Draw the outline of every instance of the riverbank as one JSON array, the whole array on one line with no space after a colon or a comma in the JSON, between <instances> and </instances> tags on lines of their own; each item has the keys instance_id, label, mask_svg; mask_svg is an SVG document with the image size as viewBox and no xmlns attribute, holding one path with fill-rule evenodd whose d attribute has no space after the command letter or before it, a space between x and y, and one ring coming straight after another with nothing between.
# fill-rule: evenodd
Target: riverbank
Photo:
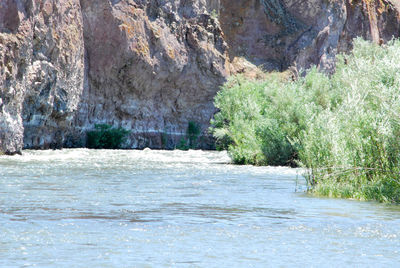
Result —
<instances>
[{"instance_id":1,"label":"riverbank","mask_svg":"<svg viewBox=\"0 0 400 268\"><path fill-rule=\"evenodd\" d=\"M212 121L212 131L217 139L218 147L227 150L235 163L240 164L271 165L297 165L310 170L307 179L310 192L316 195L386 202L400 203L400 75L400 41L396 40L382 46L357 39L351 54L338 56L336 72L330 77L312 68L306 76L295 80L290 75L270 74L264 81L254 81L238 76L227 82L215 99L215 104L220 110Z\"/></svg>"}]
</instances>

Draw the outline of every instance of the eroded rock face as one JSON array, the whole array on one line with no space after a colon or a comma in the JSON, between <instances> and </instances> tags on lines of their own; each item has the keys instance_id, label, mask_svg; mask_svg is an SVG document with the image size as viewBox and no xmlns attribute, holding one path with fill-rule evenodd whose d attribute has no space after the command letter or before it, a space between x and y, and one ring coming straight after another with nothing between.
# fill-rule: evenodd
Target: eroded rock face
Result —
<instances>
[{"instance_id":1,"label":"eroded rock face","mask_svg":"<svg viewBox=\"0 0 400 268\"><path fill-rule=\"evenodd\" d=\"M83 49L82 20L79 1L75 0L48 1L20 0L1 1L0 8L0 150L7 153L19 152L24 145L28 148L41 148L60 147L63 143L65 131L71 127L71 123L78 104L83 87Z\"/></svg>"},{"instance_id":2,"label":"eroded rock face","mask_svg":"<svg viewBox=\"0 0 400 268\"><path fill-rule=\"evenodd\" d=\"M24 142L25 148L62 148L65 138L65 133L72 127L75 112L81 99L83 88L84 61L83 26L79 0L64 0L62 1L39 1L37 15L32 16L34 21L31 38L31 58L24 71L24 82L28 87L23 104Z\"/></svg>"},{"instance_id":3,"label":"eroded rock face","mask_svg":"<svg viewBox=\"0 0 400 268\"><path fill-rule=\"evenodd\" d=\"M352 47L352 40L356 37L362 36L366 39L377 42L381 41L385 42L400 35L400 17L399 10L400 2L394 0L390 1L382 0L371 1L353 0L340 1L336 0L310 0L306 1L286 0L257 0L237 1L221 0L220 22L228 44L231 59L238 56L243 57L257 65L262 65L264 69L282 71L292 66L305 70L315 65L320 69L329 72L334 71L335 57L339 52L348 52Z\"/></svg>"},{"instance_id":4,"label":"eroded rock face","mask_svg":"<svg viewBox=\"0 0 400 268\"><path fill-rule=\"evenodd\" d=\"M208 123L215 110L212 103L219 86L224 82L227 75L226 66L226 47L218 21L209 15L211 4L204 1L173 1L169 0L149 1L125 1L81 0L84 23L84 32L87 64L86 75L87 82L76 122L77 130L83 133L97 123L104 123L132 130L127 146L135 148L151 147L156 148L172 148L185 136L189 121L200 125L204 137L208 136L207 129ZM73 137L83 136L77 132ZM207 146L205 139L201 145Z\"/></svg>"},{"instance_id":5,"label":"eroded rock face","mask_svg":"<svg viewBox=\"0 0 400 268\"><path fill-rule=\"evenodd\" d=\"M353 38L359 36L378 42L384 42L400 35L400 3L395 0L311 0L307 1L281 0L57 0L2 0L0 4L0 152L15 153L24 148L49 148L85 146L86 132L96 124L103 123L132 130L125 147L130 148L174 148L185 137L189 121L199 125L203 137L197 141L200 148L212 148L207 128L214 112L213 97L229 75L248 71L255 77L259 74L256 65L268 70L306 69L313 65L328 72L334 71L336 53L350 51Z\"/></svg>"}]
</instances>

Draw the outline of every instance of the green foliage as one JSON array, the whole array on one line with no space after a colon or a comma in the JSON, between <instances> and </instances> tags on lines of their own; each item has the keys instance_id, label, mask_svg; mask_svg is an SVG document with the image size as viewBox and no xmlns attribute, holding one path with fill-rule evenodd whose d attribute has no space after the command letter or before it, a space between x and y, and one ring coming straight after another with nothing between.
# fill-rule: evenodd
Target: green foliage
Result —
<instances>
[{"instance_id":1,"label":"green foliage","mask_svg":"<svg viewBox=\"0 0 400 268\"><path fill-rule=\"evenodd\" d=\"M382 47L356 38L352 55L339 55L335 73L330 78L314 69L310 70L306 76L295 81L285 81L273 74L265 81L248 81L238 75L226 83L215 99L215 104L220 110L212 121L212 131L220 148L227 149L235 163L265 165L299 164L309 170L307 178L310 191L320 195L400 203L400 41L393 41Z\"/></svg>"},{"instance_id":2,"label":"green foliage","mask_svg":"<svg viewBox=\"0 0 400 268\"><path fill-rule=\"evenodd\" d=\"M227 149L235 163L242 164L269 165L293 165L296 157L296 143L291 142L291 137L296 137L305 126L305 121L309 112L307 107L302 107L302 99L306 97L301 95L299 88L300 82L287 82L278 75L274 73L269 75L266 81L250 81L240 76L236 76L226 83L215 99L215 105L220 111L216 114L211 122L212 126L211 130L217 141L217 147L221 149Z\"/></svg>"},{"instance_id":3,"label":"green foliage","mask_svg":"<svg viewBox=\"0 0 400 268\"><path fill-rule=\"evenodd\" d=\"M181 150L189 150L190 148L188 144L188 141L183 137L181 137L181 138L178 145L177 144L176 149Z\"/></svg>"},{"instance_id":4,"label":"green foliage","mask_svg":"<svg viewBox=\"0 0 400 268\"><path fill-rule=\"evenodd\" d=\"M336 72L328 82L332 92L336 92L330 98L335 105L329 109L325 109L307 123L307 128L300 136L301 145L299 153L302 164L306 167L310 168L312 176L308 176L309 184L314 192L329 196L362 199L371 199L387 202L400 202L400 170L398 166L400 161L400 57L400 41L392 41L386 48L360 40L356 40L352 56L339 56Z\"/></svg>"},{"instance_id":5,"label":"green foliage","mask_svg":"<svg viewBox=\"0 0 400 268\"><path fill-rule=\"evenodd\" d=\"M116 149L120 148L129 133L129 131L122 128L113 128L109 125L105 124L95 124L95 130L87 132L87 147L97 149Z\"/></svg>"},{"instance_id":6,"label":"green foliage","mask_svg":"<svg viewBox=\"0 0 400 268\"><path fill-rule=\"evenodd\" d=\"M196 122L190 121L189 120L187 129L186 138L182 137L177 147L177 149L183 150L194 149L198 146L198 141L201 131L200 127Z\"/></svg>"},{"instance_id":7,"label":"green foliage","mask_svg":"<svg viewBox=\"0 0 400 268\"><path fill-rule=\"evenodd\" d=\"M163 149L167 148L168 146L168 135L166 131L164 130L161 134L161 144Z\"/></svg>"},{"instance_id":8,"label":"green foliage","mask_svg":"<svg viewBox=\"0 0 400 268\"><path fill-rule=\"evenodd\" d=\"M211 15L211 18L216 19L218 19L219 15L217 11L214 9L211 11L210 17Z\"/></svg>"},{"instance_id":9,"label":"green foliage","mask_svg":"<svg viewBox=\"0 0 400 268\"><path fill-rule=\"evenodd\" d=\"M196 147L197 147L197 143L200 133L200 127L196 122L190 121L188 124L187 132L187 136L189 141L189 147L193 149Z\"/></svg>"}]
</instances>

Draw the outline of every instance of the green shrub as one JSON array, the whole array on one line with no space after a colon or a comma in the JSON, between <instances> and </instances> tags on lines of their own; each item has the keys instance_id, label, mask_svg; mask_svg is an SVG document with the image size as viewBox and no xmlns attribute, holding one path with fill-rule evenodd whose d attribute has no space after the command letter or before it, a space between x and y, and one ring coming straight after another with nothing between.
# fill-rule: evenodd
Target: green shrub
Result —
<instances>
[{"instance_id":1,"label":"green shrub","mask_svg":"<svg viewBox=\"0 0 400 268\"><path fill-rule=\"evenodd\" d=\"M227 149L235 163L263 165L292 165L296 163L309 171L307 178L310 191L322 195L361 199L371 199L387 202L400 202L400 41L393 41L383 47L356 38L352 54L338 56L335 74L329 77L312 68L306 76L295 81L283 80L273 73L264 81L249 81L240 76L234 77L225 84L215 99L215 105L220 111L213 117L211 130L217 140L217 145L223 149Z\"/></svg>"},{"instance_id":2,"label":"green shrub","mask_svg":"<svg viewBox=\"0 0 400 268\"><path fill-rule=\"evenodd\" d=\"M400 177L399 173L400 151L400 50L400 41L392 41L386 48L360 40L356 40L352 55L339 57L336 72L329 81L331 91L335 93L335 105L316 115L314 119L309 121L306 129L301 135L299 139L302 145L299 152L302 165L310 169L312 176L308 176L310 186L314 192L335 197L346 197L360 199L371 199L388 202L400 202Z\"/></svg>"},{"instance_id":3,"label":"green shrub","mask_svg":"<svg viewBox=\"0 0 400 268\"><path fill-rule=\"evenodd\" d=\"M301 82L289 82L274 73L269 75L266 81L250 81L240 76L234 77L225 84L215 99L215 105L219 110L211 122L211 131L216 138L217 148L227 149L234 162L240 164L271 165L294 165L296 158L296 143L290 140L296 137L305 127L305 121L310 111L310 106L304 107L301 102L308 96L303 96L300 90Z\"/></svg>"},{"instance_id":4,"label":"green shrub","mask_svg":"<svg viewBox=\"0 0 400 268\"><path fill-rule=\"evenodd\" d=\"M186 150L193 149L197 148L198 144L198 142L201 131L199 124L193 121L188 121L188 126L186 132L186 139L185 137L181 137L180 141L177 147L176 148L180 150Z\"/></svg>"},{"instance_id":5,"label":"green shrub","mask_svg":"<svg viewBox=\"0 0 400 268\"><path fill-rule=\"evenodd\" d=\"M177 146L176 145L176 149L181 150L189 150L189 148L188 141L183 137L182 136Z\"/></svg>"},{"instance_id":6,"label":"green shrub","mask_svg":"<svg viewBox=\"0 0 400 268\"><path fill-rule=\"evenodd\" d=\"M129 134L129 131L122 128L112 128L112 126L105 124L95 124L95 130L87 132L87 147L97 149L119 149L125 140L127 135Z\"/></svg>"},{"instance_id":7,"label":"green shrub","mask_svg":"<svg viewBox=\"0 0 400 268\"><path fill-rule=\"evenodd\" d=\"M189 148L191 148L193 149L197 147L198 140L200 133L200 127L196 122L190 121L189 120L187 131L187 135L189 142Z\"/></svg>"}]
</instances>

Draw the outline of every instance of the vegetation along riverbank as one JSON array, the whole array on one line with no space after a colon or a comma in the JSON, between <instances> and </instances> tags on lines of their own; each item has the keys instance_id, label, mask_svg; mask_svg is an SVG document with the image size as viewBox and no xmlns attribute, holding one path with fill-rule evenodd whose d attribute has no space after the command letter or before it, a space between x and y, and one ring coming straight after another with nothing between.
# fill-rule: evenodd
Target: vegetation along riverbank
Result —
<instances>
[{"instance_id":1,"label":"vegetation along riverbank","mask_svg":"<svg viewBox=\"0 0 400 268\"><path fill-rule=\"evenodd\" d=\"M215 104L220 110L212 120L212 131L217 140L219 148L228 150L234 162L238 164L273 165L295 165L307 168L308 172L306 176L310 191L316 195L400 203L400 40L395 40L381 46L357 38L351 54L338 56L336 71L331 77L314 69L309 70L308 74L294 81L276 73L270 74L262 81L249 80L241 76L236 76L229 80L215 98Z\"/></svg>"}]
</instances>

